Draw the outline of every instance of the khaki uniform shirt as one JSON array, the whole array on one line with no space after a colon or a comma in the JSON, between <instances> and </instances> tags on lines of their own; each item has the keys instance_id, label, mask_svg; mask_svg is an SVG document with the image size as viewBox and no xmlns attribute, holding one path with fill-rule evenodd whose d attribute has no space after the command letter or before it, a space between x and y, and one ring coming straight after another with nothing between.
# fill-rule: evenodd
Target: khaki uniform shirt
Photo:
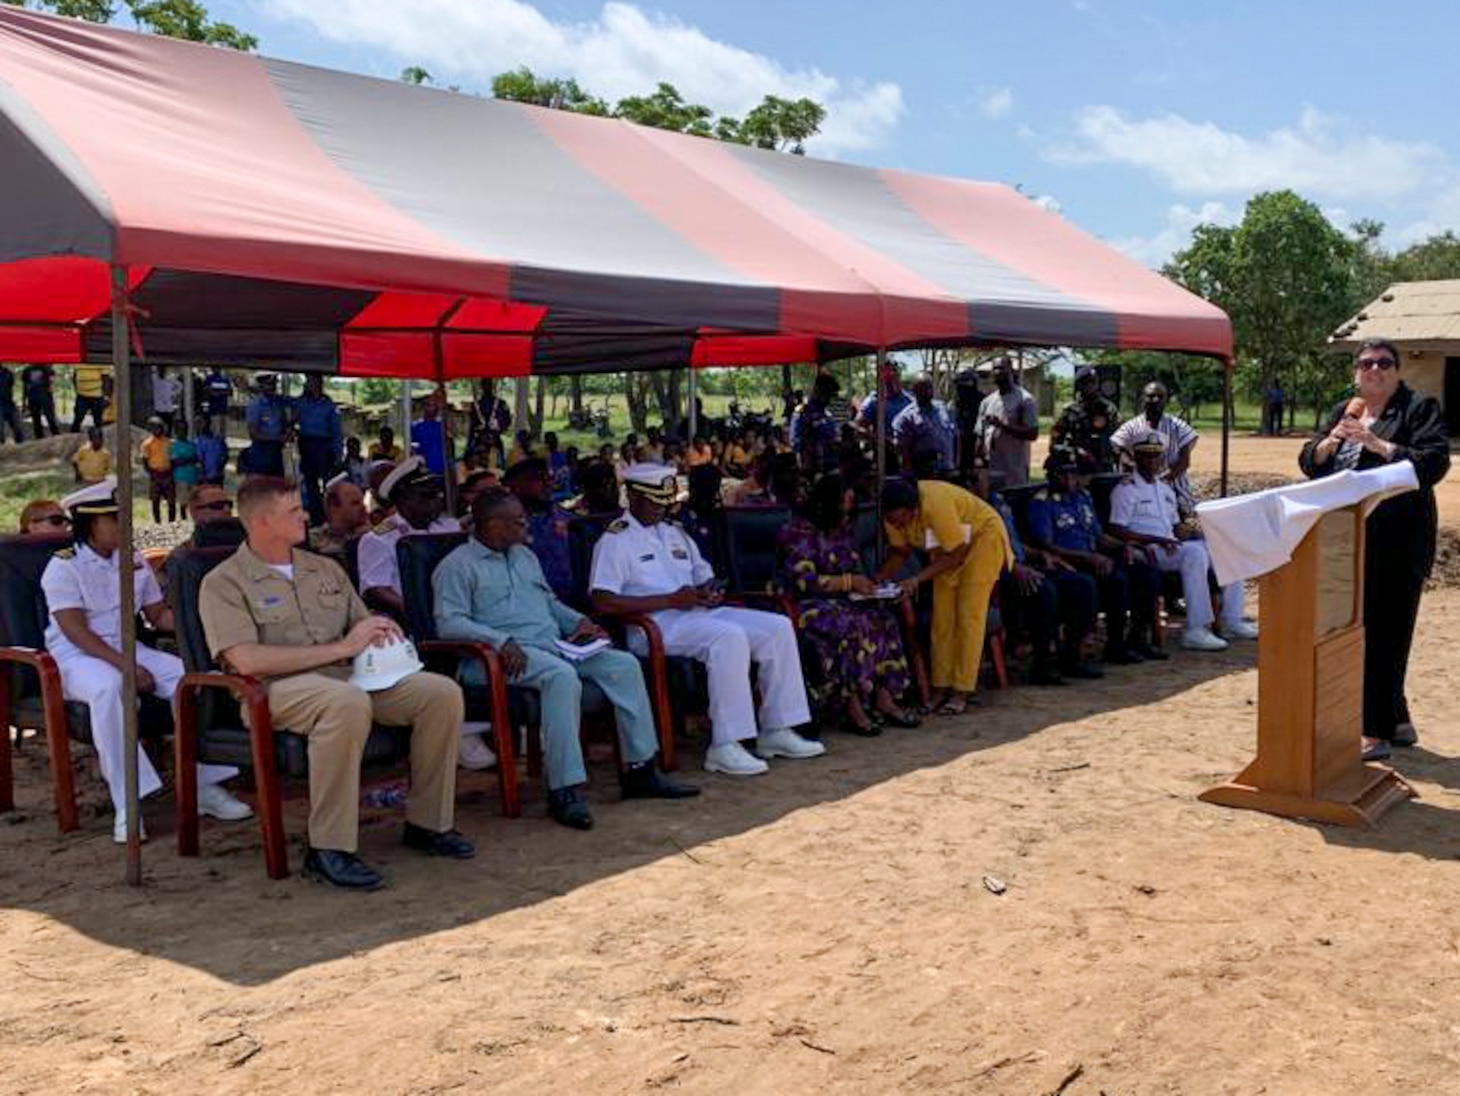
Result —
<instances>
[{"instance_id":1,"label":"khaki uniform shirt","mask_svg":"<svg viewBox=\"0 0 1460 1096\"><path fill-rule=\"evenodd\" d=\"M210 653L218 660L233 646L254 643L273 646L314 646L335 642L370 613L338 564L298 548L292 552L293 580L258 558L245 544L208 574L201 585L199 609ZM350 659L308 671L346 680L351 674Z\"/></svg>"}]
</instances>

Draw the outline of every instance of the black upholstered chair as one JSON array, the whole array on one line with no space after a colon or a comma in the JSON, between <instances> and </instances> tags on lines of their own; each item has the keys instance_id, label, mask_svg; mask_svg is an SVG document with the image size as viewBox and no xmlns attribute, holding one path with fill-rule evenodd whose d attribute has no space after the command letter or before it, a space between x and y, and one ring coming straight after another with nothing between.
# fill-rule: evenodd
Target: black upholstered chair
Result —
<instances>
[{"instance_id":1,"label":"black upholstered chair","mask_svg":"<svg viewBox=\"0 0 1460 1096\"><path fill-rule=\"evenodd\" d=\"M281 880L289 874L282 814L282 783L285 778L305 779L308 775L308 737L273 727L266 688L259 678L220 671L208 650L199 610L201 586L209 571L233 554L233 547L178 549L168 561L169 600L174 612L180 652L187 671L177 691L176 767L178 852L185 857L199 854L196 765L199 761L252 769L257 795L268 877ZM409 754L409 729L375 727L367 740L363 760L366 766L400 760Z\"/></svg>"},{"instance_id":2,"label":"black upholstered chair","mask_svg":"<svg viewBox=\"0 0 1460 1096\"><path fill-rule=\"evenodd\" d=\"M67 541L15 537L0 539L0 729L0 811L14 809L10 727L15 726L18 735L26 729L45 732L60 832L71 832L79 827L69 742L91 743L90 713L87 704L63 699L60 673L54 658L44 650L44 635L49 616L40 579L55 552L69 546ZM146 739L159 740L172 730L172 706L154 696L143 696L139 712L139 734Z\"/></svg>"}]
</instances>

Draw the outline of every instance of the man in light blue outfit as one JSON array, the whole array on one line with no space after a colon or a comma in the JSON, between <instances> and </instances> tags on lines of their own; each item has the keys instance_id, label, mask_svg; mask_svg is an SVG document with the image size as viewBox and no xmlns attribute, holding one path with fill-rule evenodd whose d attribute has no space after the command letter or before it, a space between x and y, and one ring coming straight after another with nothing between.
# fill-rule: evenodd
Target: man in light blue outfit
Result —
<instances>
[{"instance_id":1,"label":"man in light blue outfit","mask_svg":"<svg viewBox=\"0 0 1460 1096\"><path fill-rule=\"evenodd\" d=\"M699 791L667 779L656 767L657 738L649 699L638 660L628 652L607 648L575 662L557 648L559 639L582 645L607 637L604 631L585 616L564 605L553 592L533 551L525 545L527 522L523 506L511 492L496 487L483 492L472 504L474 536L444 559L434 574L434 612L441 637L486 642L499 653L505 673L513 685L540 692L541 728L552 818L574 829L590 829L594 823L582 795L586 777L580 742L582 680L594 683L614 707L624 769L619 776L624 798L688 798Z\"/></svg>"}]
</instances>

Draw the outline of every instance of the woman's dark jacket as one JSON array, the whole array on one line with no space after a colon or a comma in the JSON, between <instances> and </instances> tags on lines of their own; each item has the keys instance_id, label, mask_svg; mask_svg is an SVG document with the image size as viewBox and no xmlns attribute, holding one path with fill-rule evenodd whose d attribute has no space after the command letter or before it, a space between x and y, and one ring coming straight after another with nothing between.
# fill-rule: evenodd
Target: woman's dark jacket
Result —
<instances>
[{"instance_id":1,"label":"woman's dark jacket","mask_svg":"<svg viewBox=\"0 0 1460 1096\"><path fill-rule=\"evenodd\" d=\"M1437 513L1433 487L1447 474L1451 460L1443 410L1435 399L1421 396L1401 382L1380 417L1370 426L1374 435L1397 445L1394 461L1409 459L1414 464L1420 488L1382 502L1371 515L1367 524L1367 549L1373 564L1382 564L1384 568L1406 568L1419 575L1428 576L1436 551ZM1332 407L1320 432L1303 449L1299 458L1300 469L1310 478L1319 478L1335 471L1337 454L1321 467L1314 463L1315 449L1346 414L1347 399ZM1361 471L1390 463L1367 449L1362 452L1356 469Z\"/></svg>"}]
</instances>

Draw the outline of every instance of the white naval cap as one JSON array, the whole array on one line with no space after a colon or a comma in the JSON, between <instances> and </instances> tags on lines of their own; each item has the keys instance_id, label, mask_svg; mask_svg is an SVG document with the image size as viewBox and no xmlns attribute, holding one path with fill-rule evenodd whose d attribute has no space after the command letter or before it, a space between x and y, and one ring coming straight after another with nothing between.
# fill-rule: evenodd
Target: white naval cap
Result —
<instances>
[{"instance_id":1,"label":"white naval cap","mask_svg":"<svg viewBox=\"0 0 1460 1096\"><path fill-rule=\"evenodd\" d=\"M337 474L326 481L324 485L325 489L328 490L346 482L350 479L348 471L342 471Z\"/></svg>"},{"instance_id":2,"label":"white naval cap","mask_svg":"<svg viewBox=\"0 0 1460 1096\"><path fill-rule=\"evenodd\" d=\"M624 482L627 489L661 505L669 505L676 501L679 493L678 480L674 469L666 465L646 462L630 465L624 472Z\"/></svg>"},{"instance_id":3,"label":"white naval cap","mask_svg":"<svg viewBox=\"0 0 1460 1096\"><path fill-rule=\"evenodd\" d=\"M110 475L99 482L85 486L64 497L60 502L61 508L75 513L90 514L118 514L119 508L115 498L117 479L115 475Z\"/></svg>"},{"instance_id":4,"label":"white naval cap","mask_svg":"<svg viewBox=\"0 0 1460 1096\"><path fill-rule=\"evenodd\" d=\"M388 501L394 502L396 492L421 483L434 482L439 483L440 478L426 468L424 460L419 456L411 456L401 461L382 481L379 490L380 495Z\"/></svg>"}]
</instances>

